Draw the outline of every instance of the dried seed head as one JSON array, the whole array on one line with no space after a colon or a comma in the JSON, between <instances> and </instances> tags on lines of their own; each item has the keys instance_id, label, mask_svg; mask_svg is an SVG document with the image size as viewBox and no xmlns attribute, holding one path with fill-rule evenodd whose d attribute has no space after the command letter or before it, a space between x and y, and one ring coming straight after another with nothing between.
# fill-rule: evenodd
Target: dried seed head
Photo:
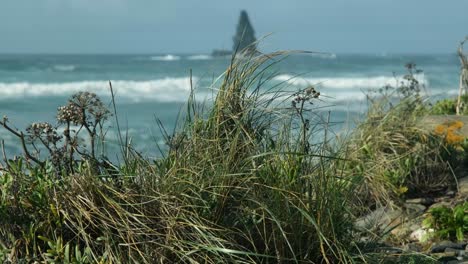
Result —
<instances>
[{"instance_id":1,"label":"dried seed head","mask_svg":"<svg viewBox=\"0 0 468 264\"><path fill-rule=\"evenodd\" d=\"M33 123L25 129L28 134L29 139L33 141L40 138L43 142L47 144L51 143L54 144L58 142L61 138L58 134L56 130L50 123L45 122L41 123Z\"/></svg>"}]
</instances>

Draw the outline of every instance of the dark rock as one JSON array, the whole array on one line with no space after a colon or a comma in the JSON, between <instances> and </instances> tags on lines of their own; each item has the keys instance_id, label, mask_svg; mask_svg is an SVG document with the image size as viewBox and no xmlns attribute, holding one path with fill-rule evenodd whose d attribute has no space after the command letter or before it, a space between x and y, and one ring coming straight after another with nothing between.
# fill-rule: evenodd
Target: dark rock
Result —
<instances>
[{"instance_id":1,"label":"dark rock","mask_svg":"<svg viewBox=\"0 0 468 264\"><path fill-rule=\"evenodd\" d=\"M443 256L439 258L436 260L442 263L458 263L458 259L454 256Z\"/></svg>"},{"instance_id":2,"label":"dark rock","mask_svg":"<svg viewBox=\"0 0 468 264\"><path fill-rule=\"evenodd\" d=\"M404 250L399 248L393 247L388 247L386 248L382 248L381 251L386 254L401 254L405 251Z\"/></svg>"},{"instance_id":3,"label":"dark rock","mask_svg":"<svg viewBox=\"0 0 468 264\"><path fill-rule=\"evenodd\" d=\"M445 252L445 250L449 248L451 249L460 250L464 250L467 245L467 242L455 243L456 242L446 241L442 241L442 242L435 244L431 249L431 253L440 253Z\"/></svg>"},{"instance_id":4,"label":"dark rock","mask_svg":"<svg viewBox=\"0 0 468 264\"><path fill-rule=\"evenodd\" d=\"M253 28L251 24L246 11L242 10L240 15L239 20L237 27L235 36L233 38L234 43L233 48L234 51L241 51L249 53L256 53L256 42L255 33Z\"/></svg>"}]
</instances>

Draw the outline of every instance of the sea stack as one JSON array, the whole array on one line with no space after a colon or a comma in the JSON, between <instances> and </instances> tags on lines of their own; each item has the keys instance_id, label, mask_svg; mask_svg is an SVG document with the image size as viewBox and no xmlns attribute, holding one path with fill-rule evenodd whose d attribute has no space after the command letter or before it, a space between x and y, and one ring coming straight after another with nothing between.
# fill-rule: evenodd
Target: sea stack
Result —
<instances>
[{"instance_id":1,"label":"sea stack","mask_svg":"<svg viewBox=\"0 0 468 264\"><path fill-rule=\"evenodd\" d=\"M247 12L243 9L240 14L239 21L237 25L235 34L233 38L233 47L232 51L226 50L214 50L212 53L213 56L228 56L235 52L244 55L248 56L257 53L257 46L256 41L255 32L250 22Z\"/></svg>"},{"instance_id":2,"label":"sea stack","mask_svg":"<svg viewBox=\"0 0 468 264\"><path fill-rule=\"evenodd\" d=\"M256 42L255 33L248 16L246 11L242 10L240 14L239 21L237 25L236 32L233 38L233 51L237 51L247 55L255 53L257 51L256 46Z\"/></svg>"}]
</instances>

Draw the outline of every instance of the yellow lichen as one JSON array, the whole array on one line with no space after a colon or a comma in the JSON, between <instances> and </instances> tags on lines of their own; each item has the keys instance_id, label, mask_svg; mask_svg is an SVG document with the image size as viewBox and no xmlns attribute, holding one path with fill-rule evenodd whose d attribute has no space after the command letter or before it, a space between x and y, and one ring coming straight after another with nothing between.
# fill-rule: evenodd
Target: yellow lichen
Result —
<instances>
[{"instance_id":1,"label":"yellow lichen","mask_svg":"<svg viewBox=\"0 0 468 264\"><path fill-rule=\"evenodd\" d=\"M456 145L462 142L465 138L461 135L459 133L460 128L462 128L464 124L460 121L450 121L452 122L447 122L443 124L437 125L434 131L436 135L443 136L447 144Z\"/></svg>"},{"instance_id":2,"label":"yellow lichen","mask_svg":"<svg viewBox=\"0 0 468 264\"><path fill-rule=\"evenodd\" d=\"M441 124L442 125L437 125L435 129L435 133L438 135L442 135L446 134L447 128L446 126Z\"/></svg>"}]
</instances>

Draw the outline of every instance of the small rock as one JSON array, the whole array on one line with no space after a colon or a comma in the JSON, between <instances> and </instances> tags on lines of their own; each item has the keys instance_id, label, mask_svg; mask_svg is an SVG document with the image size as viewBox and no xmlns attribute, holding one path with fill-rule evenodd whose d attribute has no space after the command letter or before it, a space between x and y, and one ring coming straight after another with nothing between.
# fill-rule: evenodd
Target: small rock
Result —
<instances>
[{"instance_id":1,"label":"small rock","mask_svg":"<svg viewBox=\"0 0 468 264\"><path fill-rule=\"evenodd\" d=\"M459 259L463 259L464 256L467 256L468 258L468 255L467 255L465 250L459 250L458 252L459 254L458 255Z\"/></svg>"},{"instance_id":2,"label":"small rock","mask_svg":"<svg viewBox=\"0 0 468 264\"><path fill-rule=\"evenodd\" d=\"M446 196L453 198L456 194L456 192L454 191L447 191L446 194Z\"/></svg>"},{"instance_id":3,"label":"small rock","mask_svg":"<svg viewBox=\"0 0 468 264\"><path fill-rule=\"evenodd\" d=\"M375 230L386 231L392 229L401 223L401 218L400 220L402 214L401 210L397 209L393 209L389 207L381 207L372 212L365 216L358 219L355 223L356 228L367 231L368 230Z\"/></svg>"},{"instance_id":4,"label":"small rock","mask_svg":"<svg viewBox=\"0 0 468 264\"><path fill-rule=\"evenodd\" d=\"M407 214L411 217L413 217L421 215L426 210L426 206L425 206L421 204L417 204L407 203L404 207L406 208Z\"/></svg>"},{"instance_id":5,"label":"small rock","mask_svg":"<svg viewBox=\"0 0 468 264\"><path fill-rule=\"evenodd\" d=\"M468 197L468 177L463 177L465 178L458 179L458 195L464 197Z\"/></svg>"},{"instance_id":6,"label":"small rock","mask_svg":"<svg viewBox=\"0 0 468 264\"><path fill-rule=\"evenodd\" d=\"M409 204L419 204L427 206L431 205L434 201L432 198L413 198L415 199L410 199L406 200L406 203Z\"/></svg>"},{"instance_id":7,"label":"small rock","mask_svg":"<svg viewBox=\"0 0 468 264\"><path fill-rule=\"evenodd\" d=\"M446 202L450 203L452 201L452 197L448 196L440 196L442 197L437 197L434 199L434 203L439 203Z\"/></svg>"},{"instance_id":8,"label":"small rock","mask_svg":"<svg viewBox=\"0 0 468 264\"><path fill-rule=\"evenodd\" d=\"M428 208L431 209L439 207L451 207L451 203L450 202L442 201L440 202L438 202L433 204Z\"/></svg>"},{"instance_id":9,"label":"small rock","mask_svg":"<svg viewBox=\"0 0 468 264\"><path fill-rule=\"evenodd\" d=\"M413 232L421 227L421 225L414 222L416 220L412 220L414 221L406 222L394 228L391 232L395 237L400 238L405 238Z\"/></svg>"},{"instance_id":10,"label":"small rock","mask_svg":"<svg viewBox=\"0 0 468 264\"><path fill-rule=\"evenodd\" d=\"M445 248L444 253L455 253L455 255L459 255L459 251L461 251L453 248L448 247L450 248Z\"/></svg>"}]
</instances>

